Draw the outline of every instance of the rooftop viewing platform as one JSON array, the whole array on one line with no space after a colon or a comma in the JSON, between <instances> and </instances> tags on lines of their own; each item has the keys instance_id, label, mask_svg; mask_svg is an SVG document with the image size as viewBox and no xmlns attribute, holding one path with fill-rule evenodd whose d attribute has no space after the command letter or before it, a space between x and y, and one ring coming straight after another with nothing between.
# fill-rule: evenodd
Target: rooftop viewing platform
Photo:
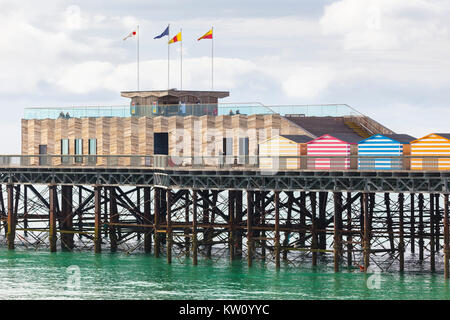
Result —
<instances>
[{"instance_id":1,"label":"rooftop viewing platform","mask_svg":"<svg viewBox=\"0 0 450 320\"><path fill-rule=\"evenodd\" d=\"M196 104L178 103L180 104L150 105L93 106L51 107L35 107L25 108L24 115L24 119L28 120L33 119L83 118L148 116L146 117L167 116L197 116L210 115L215 116L241 114L246 115L263 114L279 114L283 116L290 115L301 117L330 117L357 116L362 114L353 108L345 104L302 105L274 105L268 106L258 103L228 103L206 104Z\"/></svg>"}]
</instances>

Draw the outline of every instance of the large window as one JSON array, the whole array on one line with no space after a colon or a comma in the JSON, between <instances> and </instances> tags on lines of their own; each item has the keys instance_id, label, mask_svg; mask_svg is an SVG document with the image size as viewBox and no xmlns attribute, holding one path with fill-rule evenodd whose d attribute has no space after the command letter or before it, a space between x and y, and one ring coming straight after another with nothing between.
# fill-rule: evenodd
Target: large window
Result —
<instances>
[{"instance_id":1,"label":"large window","mask_svg":"<svg viewBox=\"0 0 450 320\"><path fill-rule=\"evenodd\" d=\"M93 138L94 139L89 139L89 155L96 155L97 153L97 139Z\"/></svg>"},{"instance_id":2,"label":"large window","mask_svg":"<svg viewBox=\"0 0 450 320\"><path fill-rule=\"evenodd\" d=\"M74 145L75 155L82 155L83 153L82 139L75 139L74 141ZM75 157L75 162L77 163L81 163L83 162L83 158L81 157Z\"/></svg>"},{"instance_id":3,"label":"large window","mask_svg":"<svg viewBox=\"0 0 450 320\"><path fill-rule=\"evenodd\" d=\"M239 138L239 163L241 164L246 163L244 164L248 164L249 156L248 158L249 152L249 138L247 137L243 137L245 138Z\"/></svg>"},{"instance_id":4,"label":"large window","mask_svg":"<svg viewBox=\"0 0 450 320\"><path fill-rule=\"evenodd\" d=\"M61 154L64 155L69 155L69 139L61 139ZM69 157L61 157L61 162L64 163L68 163L69 161Z\"/></svg>"},{"instance_id":5,"label":"large window","mask_svg":"<svg viewBox=\"0 0 450 320\"><path fill-rule=\"evenodd\" d=\"M88 140L88 155L89 153L88 160L89 164L96 164L97 157L95 156L97 153L97 139L93 138L92 138Z\"/></svg>"}]
</instances>

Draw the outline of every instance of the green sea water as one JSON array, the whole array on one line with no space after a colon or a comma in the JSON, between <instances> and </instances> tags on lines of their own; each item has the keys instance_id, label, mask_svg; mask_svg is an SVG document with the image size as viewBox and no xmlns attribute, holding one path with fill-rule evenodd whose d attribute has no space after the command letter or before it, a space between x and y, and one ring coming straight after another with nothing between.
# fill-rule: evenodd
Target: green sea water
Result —
<instances>
[{"instance_id":1,"label":"green sea water","mask_svg":"<svg viewBox=\"0 0 450 320\"><path fill-rule=\"evenodd\" d=\"M450 284L446 283L441 272L432 275L427 272L399 274L395 272L379 274L378 285L370 286L367 281L370 275L365 275L357 270L344 270L335 274L331 267L326 265L314 269L310 266L296 267L285 265L279 270L261 263L248 268L245 261L235 261L231 263L225 259L217 261L200 260L198 266L193 266L190 261L174 259L172 264L168 265L165 259L139 253L128 255L120 253L113 254L109 253L96 254L89 252L66 252L50 253L46 251L14 250L0 249L0 298L5 299L450 299Z\"/></svg>"}]
</instances>

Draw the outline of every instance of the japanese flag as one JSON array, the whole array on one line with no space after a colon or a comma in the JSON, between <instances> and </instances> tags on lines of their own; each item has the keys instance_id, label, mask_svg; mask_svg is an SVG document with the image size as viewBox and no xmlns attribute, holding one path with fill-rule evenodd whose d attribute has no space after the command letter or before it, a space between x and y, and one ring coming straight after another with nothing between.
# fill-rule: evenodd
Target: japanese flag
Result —
<instances>
[{"instance_id":1,"label":"japanese flag","mask_svg":"<svg viewBox=\"0 0 450 320\"><path fill-rule=\"evenodd\" d=\"M137 35L137 31L135 30L131 32L124 38L122 39L125 40L128 38L133 37Z\"/></svg>"}]
</instances>

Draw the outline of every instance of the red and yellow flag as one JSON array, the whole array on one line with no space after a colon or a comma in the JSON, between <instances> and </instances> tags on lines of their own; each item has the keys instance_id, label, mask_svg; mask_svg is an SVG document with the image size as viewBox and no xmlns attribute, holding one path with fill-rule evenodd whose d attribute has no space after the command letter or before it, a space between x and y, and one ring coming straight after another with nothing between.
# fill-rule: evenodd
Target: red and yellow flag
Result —
<instances>
[{"instance_id":1,"label":"red and yellow flag","mask_svg":"<svg viewBox=\"0 0 450 320\"><path fill-rule=\"evenodd\" d=\"M181 31L169 41L169 44L177 42L182 40L181 33Z\"/></svg>"},{"instance_id":2,"label":"red and yellow flag","mask_svg":"<svg viewBox=\"0 0 450 320\"><path fill-rule=\"evenodd\" d=\"M198 41L202 39L212 39L213 37L213 31L212 29L210 30L202 36L203 37L198 38Z\"/></svg>"}]
</instances>

